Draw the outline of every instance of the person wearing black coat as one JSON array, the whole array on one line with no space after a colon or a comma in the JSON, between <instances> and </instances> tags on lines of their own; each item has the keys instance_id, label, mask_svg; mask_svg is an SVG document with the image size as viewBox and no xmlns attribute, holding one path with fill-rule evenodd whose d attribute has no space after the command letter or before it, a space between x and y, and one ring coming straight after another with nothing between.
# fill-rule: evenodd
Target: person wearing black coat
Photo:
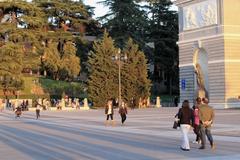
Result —
<instances>
[{"instance_id":1,"label":"person wearing black coat","mask_svg":"<svg viewBox=\"0 0 240 160\"><path fill-rule=\"evenodd\" d=\"M194 118L193 114L193 110L190 107L189 102L188 100L184 100L182 104L182 108L180 108L178 114L177 113L180 123L180 127L182 134L182 143L180 148L184 151L189 151L190 149L188 134L189 130L190 130L193 123Z\"/></svg>"},{"instance_id":2,"label":"person wearing black coat","mask_svg":"<svg viewBox=\"0 0 240 160\"><path fill-rule=\"evenodd\" d=\"M122 102L121 107L119 109L119 113L121 117L121 118L122 126L127 118L127 116L126 116L128 112L127 113L127 108L126 103Z\"/></svg>"}]
</instances>

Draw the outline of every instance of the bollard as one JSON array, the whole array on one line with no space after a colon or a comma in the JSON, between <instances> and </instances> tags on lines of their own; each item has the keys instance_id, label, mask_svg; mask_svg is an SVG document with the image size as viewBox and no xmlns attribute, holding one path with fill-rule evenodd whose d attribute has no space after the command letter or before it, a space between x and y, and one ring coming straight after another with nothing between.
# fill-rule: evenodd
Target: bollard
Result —
<instances>
[{"instance_id":1,"label":"bollard","mask_svg":"<svg viewBox=\"0 0 240 160\"><path fill-rule=\"evenodd\" d=\"M159 96L158 96L156 100L156 107L159 108L161 107L161 100Z\"/></svg>"},{"instance_id":2,"label":"bollard","mask_svg":"<svg viewBox=\"0 0 240 160\"><path fill-rule=\"evenodd\" d=\"M87 98L84 98L84 106L81 108L79 109L85 110L89 110L88 102Z\"/></svg>"},{"instance_id":3,"label":"bollard","mask_svg":"<svg viewBox=\"0 0 240 160\"><path fill-rule=\"evenodd\" d=\"M150 107L150 97L148 97L147 102L147 107Z\"/></svg>"},{"instance_id":4,"label":"bollard","mask_svg":"<svg viewBox=\"0 0 240 160\"><path fill-rule=\"evenodd\" d=\"M66 109L65 106L66 108L65 103L65 99L63 97L61 100L61 109L64 110Z\"/></svg>"}]
</instances>

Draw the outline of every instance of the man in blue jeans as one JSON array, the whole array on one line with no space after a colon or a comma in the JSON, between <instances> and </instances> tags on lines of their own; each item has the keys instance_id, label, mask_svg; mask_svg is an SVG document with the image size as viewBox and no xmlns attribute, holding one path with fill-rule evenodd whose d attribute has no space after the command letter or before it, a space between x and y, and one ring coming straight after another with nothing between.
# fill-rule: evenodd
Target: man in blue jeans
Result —
<instances>
[{"instance_id":1,"label":"man in blue jeans","mask_svg":"<svg viewBox=\"0 0 240 160\"><path fill-rule=\"evenodd\" d=\"M211 132L211 126L213 122L214 116L214 112L213 108L208 105L208 101L209 102L207 98L202 98L203 104L200 105L199 110L200 128L201 140L202 144L200 148L198 149L205 149L206 141L206 135L210 143L212 149L215 149L215 144L214 144Z\"/></svg>"}]
</instances>

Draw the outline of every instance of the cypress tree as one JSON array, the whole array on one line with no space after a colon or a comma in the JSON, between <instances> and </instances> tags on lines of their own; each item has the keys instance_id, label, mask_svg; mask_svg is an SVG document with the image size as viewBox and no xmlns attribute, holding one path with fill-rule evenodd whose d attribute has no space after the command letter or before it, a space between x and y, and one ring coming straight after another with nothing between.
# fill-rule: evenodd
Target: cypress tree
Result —
<instances>
[{"instance_id":1,"label":"cypress tree","mask_svg":"<svg viewBox=\"0 0 240 160\"><path fill-rule=\"evenodd\" d=\"M122 96L128 104L135 105L131 103L134 101L137 102L140 98L144 99L150 96L150 92L151 84L150 80L148 79L147 68L147 61L143 52L140 51L138 45L134 43L132 39L130 38L127 43L123 51L123 53L127 55L128 58L126 62L123 66L122 73ZM135 106L130 106L133 107L137 107Z\"/></svg>"},{"instance_id":2,"label":"cypress tree","mask_svg":"<svg viewBox=\"0 0 240 160\"><path fill-rule=\"evenodd\" d=\"M109 30L108 31L110 35L115 41L116 45L120 47L124 47L125 41L131 37L134 41L143 46L144 44L144 30L143 30L147 20L147 16L143 10L142 11L141 6L136 3L135 4L135 0L103 0L101 3L109 8L110 12L105 15L99 18L101 20L106 23L102 25Z\"/></svg>"},{"instance_id":3,"label":"cypress tree","mask_svg":"<svg viewBox=\"0 0 240 160\"><path fill-rule=\"evenodd\" d=\"M93 49L94 50L90 52L91 56L88 61L90 65L90 74L88 82L88 90L89 98L94 102L94 106L99 107L103 107L106 103L107 99L112 98L118 98L119 94L118 89L119 80L118 73L118 65L111 58L117 54L118 49L114 47L114 43L111 37L109 37L106 31L102 40L94 43ZM127 55L127 61L125 62L121 61L120 65L121 69L121 93L122 99L129 104L133 101L132 100L138 101L140 97L145 98L149 95L151 85L150 81L147 77L147 68L146 59L143 52L139 51L138 45L134 44L132 39L130 39L123 50L121 55Z\"/></svg>"},{"instance_id":4,"label":"cypress tree","mask_svg":"<svg viewBox=\"0 0 240 160\"><path fill-rule=\"evenodd\" d=\"M9 91L15 93L16 90L19 90L23 88L23 82L21 78L21 72L23 68L22 56L23 58L22 50L21 46L13 44L14 43L9 42L9 43L1 47L0 52L0 89L2 89L5 95Z\"/></svg>"},{"instance_id":5,"label":"cypress tree","mask_svg":"<svg viewBox=\"0 0 240 160\"><path fill-rule=\"evenodd\" d=\"M114 43L111 37L110 38L107 32L105 32L102 40L94 42L93 49L90 53L90 56L88 62L90 66L90 73L88 81L88 95L90 99L91 99L96 107L103 107L106 103L106 101L110 98L114 98L118 97L118 86L117 69L117 65L113 62L111 58L117 53L117 49L114 47Z\"/></svg>"}]
</instances>

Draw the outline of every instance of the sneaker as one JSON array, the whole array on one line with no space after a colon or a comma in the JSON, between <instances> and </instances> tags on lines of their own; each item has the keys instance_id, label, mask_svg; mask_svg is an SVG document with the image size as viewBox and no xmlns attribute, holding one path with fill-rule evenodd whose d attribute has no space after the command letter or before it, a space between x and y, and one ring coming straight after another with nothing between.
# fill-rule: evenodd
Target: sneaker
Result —
<instances>
[{"instance_id":1,"label":"sneaker","mask_svg":"<svg viewBox=\"0 0 240 160\"><path fill-rule=\"evenodd\" d=\"M198 144L198 141L192 141L193 144Z\"/></svg>"},{"instance_id":2,"label":"sneaker","mask_svg":"<svg viewBox=\"0 0 240 160\"><path fill-rule=\"evenodd\" d=\"M190 151L190 149L187 149L180 147L181 150L186 151Z\"/></svg>"},{"instance_id":3,"label":"sneaker","mask_svg":"<svg viewBox=\"0 0 240 160\"><path fill-rule=\"evenodd\" d=\"M216 145L214 143L211 145L211 149L214 150L216 149Z\"/></svg>"},{"instance_id":4,"label":"sneaker","mask_svg":"<svg viewBox=\"0 0 240 160\"><path fill-rule=\"evenodd\" d=\"M204 148L206 147L203 146L199 147L199 149L206 149Z\"/></svg>"}]
</instances>

